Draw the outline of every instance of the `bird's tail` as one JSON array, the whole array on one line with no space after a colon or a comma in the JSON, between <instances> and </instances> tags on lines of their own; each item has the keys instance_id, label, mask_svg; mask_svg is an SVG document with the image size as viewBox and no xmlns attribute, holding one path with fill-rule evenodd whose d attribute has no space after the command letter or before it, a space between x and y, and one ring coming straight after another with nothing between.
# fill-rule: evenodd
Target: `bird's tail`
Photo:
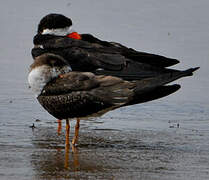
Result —
<instances>
[{"instance_id":1,"label":"bird's tail","mask_svg":"<svg viewBox=\"0 0 209 180\"><path fill-rule=\"evenodd\" d=\"M194 68L192 68L182 71L172 71L168 73L154 77L150 78L143 79L136 82L136 87L134 91L134 98L127 104L125 105L130 105L134 104L141 103L153 100L164 97L175 92L179 89L180 89L180 85L177 84L173 85L165 85L180 78L193 75L193 72L200 68L198 67Z\"/></svg>"},{"instance_id":2,"label":"bird's tail","mask_svg":"<svg viewBox=\"0 0 209 180\"><path fill-rule=\"evenodd\" d=\"M146 92L139 96L140 95L135 95L133 99L127 104L125 105L131 105L135 104L142 103L158 99L169 95L175 92L180 89L181 86L177 84L172 85L162 86L161 86L154 89L154 90Z\"/></svg>"},{"instance_id":3,"label":"bird's tail","mask_svg":"<svg viewBox=\"0 0 209 180\"><path fill-rule=\"evenodd\" d=\"M146 93L153 90L154 89L158 87L162 86L178 79L184 77L193 75L193 72L200 68L198 67L194 68L192 68L182 71L173 71L154 77L150 78L146 78L142 80L137 81L137 88L135 89L135 93L139 95L140 94Z\"/></svg>"}]
</instances>

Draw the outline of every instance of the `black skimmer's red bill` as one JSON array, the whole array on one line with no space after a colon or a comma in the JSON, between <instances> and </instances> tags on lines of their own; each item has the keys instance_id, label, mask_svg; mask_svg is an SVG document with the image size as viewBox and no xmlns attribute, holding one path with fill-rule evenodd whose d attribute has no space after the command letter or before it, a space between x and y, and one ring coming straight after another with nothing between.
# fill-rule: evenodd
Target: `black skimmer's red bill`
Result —
<instances>
[{"instance_id":1,"label":"black skimmer's red bill","mask_svg":"<svg viewBox=\"0 0 209 180\"><path fill-rule=\"evenodd\" d=\"M110 110L129 105L145 102L166 96L178 90L181 86L175 85L166 86L166 84L185 76L191 76L197 68L192 68L184 71L172 70L166 72L155 76L156 77L146 77L139 80L130 80L128 81L114 76L100 75L96 75L90 72L83 72L71 71L71 68L67 62L60 56L48 53L46 53L36 57L31 67L28 77L29 84L36 95L39 102L50 114L59 119L67 119L67 125L69 118L77 118L89 116L97 114L100 115ZM79 118L76 126L75 137L73 140L73 145L77 141L79 125ZM67 126L67 130L69 131L69 126Z\"/></svg>"}]
</instances>

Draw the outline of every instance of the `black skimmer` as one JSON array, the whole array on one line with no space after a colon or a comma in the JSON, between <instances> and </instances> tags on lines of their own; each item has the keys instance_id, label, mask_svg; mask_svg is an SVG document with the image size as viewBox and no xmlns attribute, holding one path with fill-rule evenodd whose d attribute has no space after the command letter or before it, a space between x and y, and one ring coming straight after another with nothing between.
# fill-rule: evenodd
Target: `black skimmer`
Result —
<instances>
[{"instance_id":1,"label":"black skimmer","mask_svg":"<svg viewBox=\"0 0 209 180\"><path fill-rule=\"evenodd\" d=\"M115 76L105 75L97 75L91 72L84 72L72 71L68 61L67 61L61 56L50 53L45 53L36 57L33 63L30 67L30 71L28 77L29 84L32 90L36 95L39 102L50 114L59 119L66 119L66 144L69 144L69 118L76 118L85 117L97 114L100 115L108 111L124 106L136 104L152 100L166 96L178 90L181 87L178 85L165 85L173 81L186 76L191 76L197 68L193 68L183 71L173 70L169 70L153 77L142 77L138 80L123 80L128 78L120 78ZM78 118L76 126L75 135L71 144L76 144L78 138L79 122Z\"/></svg>"},{"instance_id":2,"label":"black skimmer","mask_svg":"<svg viewBox=\"0 0 209 180\"><path fill-rule=\"evenodd\" d=\"M131 48L126 47L120 44L115 42L111 42L103 41L89 34L79 34L72 29L72 23L71 19L67 17L60 14L50 14L42 18L38 26L37 34L34 38L34 47L32 50L32 54L33 58L34 58L44 53L53 53L62 56L70 65L73 71L93 72L98 75L109 75L116 76L125 80L137 80L150 77L154 77L161 74L165 74L176 70L171 70L166 67L168 67L179 63L179 61L175 59L169 58L163 56L141 52L135 50Z\"/></svg>"}]
</instances>

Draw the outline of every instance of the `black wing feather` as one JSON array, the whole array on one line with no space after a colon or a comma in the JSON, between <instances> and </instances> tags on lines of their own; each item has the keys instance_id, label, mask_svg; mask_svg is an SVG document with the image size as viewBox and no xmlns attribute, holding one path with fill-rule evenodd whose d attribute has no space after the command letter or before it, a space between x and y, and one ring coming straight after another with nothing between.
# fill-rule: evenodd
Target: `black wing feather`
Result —
<instances>
[{"instance_id":1,"label":"black wing feather","mask_svg":"<svg viewBox=\"0 0 209 180\"><path fill-rule=\"evenodd\" d=\"M102 41L88 34L81 35L83 40L72 39L67 37L60 36L46 35L36 35L34 38L34 43L36 47L32 49L32 54L34 58L44 53L48 52L60 55L61 56L68 61L74 71L93 72L98 75L110 75L119 77L126 80L137 80L145 78L152 77L162 74L175 71L165 68L165 66L169 66L178 63L178 60L166 58L167 57L135 51L134 49L128 48L118 43L112 42ZM41 47L37 47L38 44Z\"/></svg>"}]
</instances>

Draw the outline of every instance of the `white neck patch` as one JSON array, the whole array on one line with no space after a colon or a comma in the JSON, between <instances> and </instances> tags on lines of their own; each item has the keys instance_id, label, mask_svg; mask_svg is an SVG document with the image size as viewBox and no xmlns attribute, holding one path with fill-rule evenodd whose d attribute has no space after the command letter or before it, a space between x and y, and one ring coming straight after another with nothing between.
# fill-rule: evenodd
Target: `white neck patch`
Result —
<instances>
[{"instance_id":1,"label":"white neck patch","mask_svg":"<svg viewBox=\"0 0 209 180\"><path fill-rule=\"evenodd\" d=\"M49 34L50 35L65 36L73 32L76 32L74 30L69 27L64 27L66 28L62 28L50 29L44 29L42 33L40 34L44 35Z\"/></svg>"},{"instance_id":2,"label":"white neck patch","mask_svg":"<svg viewBox=\"0 0 209 180\"><path fill-rule=\"evenodd\" d=\"M28 81L30 86L32 90L36 96L37 98L40 95L44 87L48 82L57 77L61 74L63 74L72 71L71 67L69 66L65 66L61 68L63 69L50 68L50 67L46 65L41 65L43 66L40 66L31 70L28 76Z\"/></svg>"}]
</instances>

